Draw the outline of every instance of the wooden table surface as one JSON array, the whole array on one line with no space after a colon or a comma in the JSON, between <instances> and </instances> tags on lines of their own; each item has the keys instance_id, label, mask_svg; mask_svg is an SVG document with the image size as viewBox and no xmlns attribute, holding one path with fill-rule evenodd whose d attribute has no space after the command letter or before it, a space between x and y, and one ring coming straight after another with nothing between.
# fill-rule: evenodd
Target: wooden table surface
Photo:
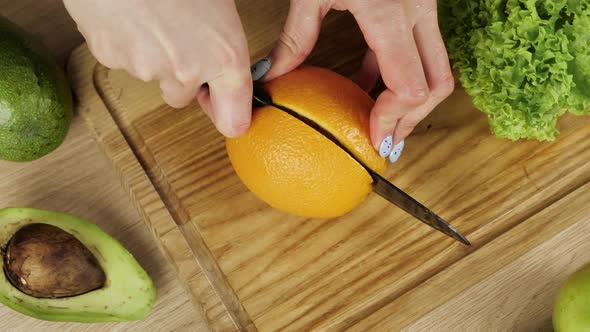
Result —
<instances>
[{"instance_id":1,"label":"wooden table surface","mask_svg":"<svg viewBox=\"0 0 590 332\"><path fill-rule=\"evenodd\" d=\"M82 119L76 116L64 144L53 153L35 162L22 164L0 161L0 207L13 206L25 206L58 210L80 215L93 221L116 238L133 253L155 281L159 292L159 299L153 311L144 321L113 324L90 324L54 323L37 320L24 316L0 305L1 331L87 331L139 331L148 329L155 331L197 331L202 325L201 315L195 311L188 297L181 287L171 266L157 248L152 236L144 225L140 216L133 206L114 171L89 133ZM65 64L67 57L73 48L84 42L60 0L45 0L40 2L33 0L0 0L0 14L40 37L61 63Z\"/></svg>"},{"instance_id":2,"label":"wooden table surface","mask_svg":"<svg viewBox=\"0 0 590 332\"><path fill-rule=\"evenodd\" d=\"M386 331L403 323L412 331L506 330L523 331L550 331L550 312L553 296L558 284L575 268L588 261L587 238L577 235L588 234L588 217L590 210L584 204L590 196L590 184L583 186L579 183L581 187L532 218L530 222L514 228L496 241L507 253L499 258L489 247L442 272L422 287L407 293L376 311L350 330L361 331L371 327L377 331ZM76 115L66 141L57 151L35 162L24 164L0 162L0 206L26 206L53 209L73 213L90 219L116 238L132 252L155 280L159 293L159 299L153 312L144 320L130 323L99 324L54 323L31 319L0 305L0 331L201 331L205 325L200 312L195 310L171 266L157 248L156 243L133 205L118 176L92 136L81 117ZM60 0L24 0L18 1L0 0L0 14L9 18L27 30L37 34L63 64L72 50L83 42L74 22L70 19ZM418 308L404 305L415 301L429 305L429 297L436 291L446 290L450 281L455 281L460 271L469 271L469 277L462 282L473 282L458 294L449 294L446 302L432 310L420 320L410 325L406 321ZM505 268L498 270L491 269L492 263L499 260L506 261ZM527 241L535 241L532 252L525 244L531 231L538 235ZM552 273L552 278L538 279L548 271ZM562 230L557 228L559 223L566 225ZM474 283L482 278L489 282ZM502 285L492 290L489 285ZM447 314L454 312L460 313L451 317ZM538 229L526 229L534 224ZM518 304L529 303L526 308ZM485 302L481 298L494 300Z\"/></svg>"}]
</instances>

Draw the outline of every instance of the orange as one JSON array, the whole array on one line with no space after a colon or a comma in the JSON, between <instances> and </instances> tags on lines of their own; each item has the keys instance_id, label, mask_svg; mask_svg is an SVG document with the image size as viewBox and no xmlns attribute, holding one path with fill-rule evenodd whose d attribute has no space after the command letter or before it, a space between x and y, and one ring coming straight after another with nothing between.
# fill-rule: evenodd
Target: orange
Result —
<instances>
[{"instance_id":1,"label":"orange","mask_svg":"<svg viewBox=\"0 0 590 332\"><path fill-rule=\"evenodd\" d=\"M332 218L346 214L363 202L372 191L372 177L349 153L319 131L292 115L274 106L264 106L253 110L251 126L243 136L226 139L227 152L235 172L249 190L272 207L297 215L313 218ZM369 137L369 113L375 102L368 94L349 79L327 69L308 66L294 70L263 85L275 104L285 107L311 120L330 133L351 153L368 167L381 174L385 171L387 163L372 146Z\"/></svg>"}]
</instances>

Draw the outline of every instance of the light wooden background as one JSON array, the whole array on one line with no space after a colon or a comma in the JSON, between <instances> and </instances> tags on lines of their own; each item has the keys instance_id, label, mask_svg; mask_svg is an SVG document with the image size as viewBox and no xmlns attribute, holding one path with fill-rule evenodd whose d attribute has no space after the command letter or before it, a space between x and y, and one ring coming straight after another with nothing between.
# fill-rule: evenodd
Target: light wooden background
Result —
<instances>
[{"instance_id":1,"label":"light wooden background","mask_svg":"<svg viewBox=\"0 0 590 332\"><path fill-rule=\"evenodd\" d=\"M66 141L57 151L35 162L24 164L0 161L0 207L11 206L26 206L59 210L79 215L91 219L106 231L113 235L135 255L154 280L159 290L159 299L153 312L147 319L139 322L111 324L88 324L52 323L36 320L19 314L0 305L1 331L140 331L149 329L155 331L198 331L202 323L200 316L193 308L186 294L181 287L171 266L157 249L156 245L117 177L80 118L76 116ZM63 65L72 49L83 42L74 22L69 17L60 0L0 0L0 15L7 17L27 30L38 35Z\"/></svg>"},{"instance_id":2,"label":"light wooden background","mask_svg":"<svg viewBox=\"0 0 590 332\"><path fill-rule=\"evenodd\" d=\"M558 285L572 271L590 259L588 248L590 207L587 203L590 198L590 188L587 184L587 162L568 174L551 174L545 163L531 163L531 170L544 169L544 172L532 172L530 179L516 184L536 183L551 198L554 194L544 174L549 174L550 178L562 176L556 187L570 181L572 192L551 205L554 199L549 199L544 210L498 238L494 246L487 246L460 262L444 270L421 286L385 304L366 318L351 327L351 331L365 331L370 328L377 331L397 330L395 327L404 326L413 331L550 331L550 313L553 297ZM0 163L0 206L23 205L56 209L75 213L93 220L129 248L154 278L159 288L159 301L153 313L144 321L127 324L91 325L52 323L33 320L0 306L0 331L199 331L202 325L199 314L194 311L185 292L181 290L170 265L166 263L132 205L117 176L88 132L82 120L76 116L70 133L64 145L52 155L30 164ZM82 42L73 22L69 19L59 0L30 1L0 0L0 15L8 16L29 31L36 32L62 62L72 49ZM329 326L334 330L341 330L344 324ZM462 284L461 291L450 286ZM417 316L422 316L421 320L409 322ZM503 255L497 255L498 245ZM438 301L432 304L433 295Z\"/></svg>"},{"instance_id":3,"label":"light wooden background","mask_svg":"<svg viewBox=\"0 0 590 332\"><path fill-rule=\"evenodd\" d=\"M142 83L121 72L98 67L85 46L75 50L68 67L81 102L80 111L104 149L158 234L165 236L162 241L175 265L186 268L191 251L223 302L242 327L255 327L260 331L398 331L404 329L422 331L549 331L553 296L561 280L590 258L587 246L580 245L589 241L588 183L590 179L590 118L566 116L560 122L561 138L553 143L526 141L516 143L491 137L484 115L472 109L471 101L459 88L432 113L408 139L404 156L386 174L393 182L447 218L475 244L468 249L416 222L409 224L408 215L373 195L351 214L332 220L305 220L273 210L249 193L233 172L224 151L222 138L196 104L177 111L163 105L156 82ZM248 32L252 60L266 54L276 35L286 0L242 1L242 21ZM324 36L337 36L333 42L320 41L308 62L352 71L362 56L359 37L348 23L338 20L324 27ZM202 295L203 284L187 272L185 278L214 326L220 326L222 304L216 298ZM169 228L181 232L186 241L179 236L169 237ZM273 17L261 27L259 17ZM141 176L140 162L150 176ZM166 204L169 214L161 213Z\"/></svg>"}]
</instances>

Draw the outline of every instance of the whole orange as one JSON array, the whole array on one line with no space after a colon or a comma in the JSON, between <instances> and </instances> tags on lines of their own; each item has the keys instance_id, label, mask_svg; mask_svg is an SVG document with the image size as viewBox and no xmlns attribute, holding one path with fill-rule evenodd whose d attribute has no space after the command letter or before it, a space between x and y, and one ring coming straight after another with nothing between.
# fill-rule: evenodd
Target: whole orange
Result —
<instances>
[{"instance_id":1,"label":"whole orange","mask_svg":"<svg viewBox=\"0 0 590 332\"><path fill-rule=\"evenodd\" d=\"M284 110L271 106L253 109L251 126L245 134L239 137L226 139L226 146L229 158L238 176L249 190L272 207L297 215L313 218L330 218L344 215L363 202L372 190L372 178L362 165L351 156L350 152L365 165L380 174L385 171L387 163L372 146L369 137L369 113L375 102L368 94L349 79L330 70L306 65L264 84L263 87L270 96L274 104L285 107L310 120L331 134L347 151L319 131Z\"/></svg>"}]
</instances>

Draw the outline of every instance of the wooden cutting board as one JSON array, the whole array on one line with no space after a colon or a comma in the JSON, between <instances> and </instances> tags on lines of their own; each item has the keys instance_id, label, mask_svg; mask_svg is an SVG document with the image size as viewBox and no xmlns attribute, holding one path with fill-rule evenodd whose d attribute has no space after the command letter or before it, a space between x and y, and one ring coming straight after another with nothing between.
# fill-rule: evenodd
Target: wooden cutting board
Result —
<instances>
[{"instance_id":1,"label":"wooden cutting board","mask_svg":"<svg viewBox=\"0 0 590 332\"><path fill-rule=\"evenodd\" d=\"M496 314L502 310L482 310L465 317L458 307L474 311L474 300L499 301L495 298L477 299L478 287L500 287L508 295L515 286L505 274L522 274L529 269L518 260L535 259L537 263L556 266L560 274L547 275L545 284L556 286L566 273L590 258L587 247L582 251L572 244L587 239L590 191L586 183L590 181L590 117L564 116L559 125L561 133L556 142L544 143L530 141L512 142L491 136L484 114L474 109L469 98L460 87L423 122L406 141L404 155L385 173L388 179L451 222L470 239L474 246L466 247L425 226L375 194L346 216L330 220L312 220L285 214L266 205L249 192L234 173L225 151L223 138L195 103L181 110L169 108L160 97L157 83L139 82L123 72L104 68L93 58L85 45L73 52L68 68L79 101L79 110L107 156L111 160L165 255L175 266L195 304L205 314L212 330L300 331L351 328L361 331L399 330L459 320L468 323L479 315ZM366 46L354 21L347 13L333 12L326 19L319 42L307 63L329 68L350 77L358 67ZM246 31L253 63L266 55L275 44L288 10L288 1L237 1ZM554 260L556 250L573 259ZM542 312L549 314L546 300Z\"/></svg>"}]
</instances>

